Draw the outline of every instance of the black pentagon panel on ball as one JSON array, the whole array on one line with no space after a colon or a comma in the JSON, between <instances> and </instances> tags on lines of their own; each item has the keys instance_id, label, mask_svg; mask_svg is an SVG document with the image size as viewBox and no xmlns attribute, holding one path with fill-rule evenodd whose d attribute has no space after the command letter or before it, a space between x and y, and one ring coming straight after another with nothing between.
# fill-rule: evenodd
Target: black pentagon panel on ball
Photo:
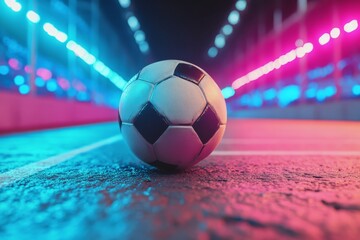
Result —
<instances>
[{"instance_id":1,"label":"black pentagon panel on ball","mask_svg":"<svg viewBox=\"0 0 360 240\"><path fill-rule=\"evenodd\" d=\"M193 125L193 127L195 131L198 135L203 144L205 144L212 138L219 128L220 124L220 122L216 114L209 105L208 105L200 116Z\"/></svg>"},{"instance_id":2,"label":"black pentagon panel on ball","mask_svg":"<svg viewBox=\"0 0 360 240\"><path fill-rule=\"evenodd\" d=\"M194 82L198 84L204 76L205 75L203 71L196 67L192 65L184 63L179 63L175 69L174 74L176 76L190 81Z\"/></svg>"},{"instance_id":3,"label":"black pentagon panel on ball","mask_svg":"<svg viewBox=\"0 0 360 240\"><path fill-rule=\"evenodd\" d=\"M151 144L155 143L158 138L162 135L167 128L168 126L167 122L164 116L161 115L149 101L138 114L135 118L133 123L136 128L139 132L144 138L145 140Z\"/></svg>"}]
</instances>

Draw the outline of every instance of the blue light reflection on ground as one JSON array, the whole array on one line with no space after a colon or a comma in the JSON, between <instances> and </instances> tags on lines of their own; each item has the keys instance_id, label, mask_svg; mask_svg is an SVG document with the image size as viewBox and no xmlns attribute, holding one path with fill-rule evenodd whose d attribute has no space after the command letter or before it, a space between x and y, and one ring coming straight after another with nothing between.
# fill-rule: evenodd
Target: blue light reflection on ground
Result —
<instances>
[{"instance_id":1,"label":"blue light reflection on ground","mask_svg":"<svg viewBox=\"0 0 360 240\"><path fill-rule=\"evenodd\" d=\"M1 239L21 239L37 236L46 239L67 239L110 238L115 235L124 237L139 230L137 224L140 220L141 216L134 215L134 211L126 211L137 189L129 186L136 184L136 178L128 179L133 172L131 163L135 160L123 142L116 142L117 146L110 145L82 154L62 163L0 189L0 231ZM37 161L72 150L120 133L117 123L100 124L58 129L22 134L17 134L0 137L0 173ZM139 162L140 168L150 168ZM148 197L144 191L144 200ZM125 169L120 169L122 163Z\"/></svg>"},{"instance_id":2,"label":"blue light reflection on ground","mask_svg":"<svg viewBox=\"0 0 360 240\"><path fill-rule=\"evenodd\" d=\"M7 135L0 137L0 157L1 161L0 168L0 173L2 173L18 167L62 153L94 142L104 138L120 134L117 123L105 123L103 124L89 125L42 131L31 132L23 134L19 134Z\"/></svg>"}]
</instances>

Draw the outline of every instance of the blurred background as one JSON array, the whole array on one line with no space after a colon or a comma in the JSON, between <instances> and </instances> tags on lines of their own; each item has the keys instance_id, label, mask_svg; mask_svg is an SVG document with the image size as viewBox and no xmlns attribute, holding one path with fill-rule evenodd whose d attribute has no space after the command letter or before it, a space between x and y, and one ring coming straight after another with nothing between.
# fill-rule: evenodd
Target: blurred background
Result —
<instances>
[{"instance_id":1,"label":"blurred background","mask_svg":"<svg viewBox=\"0 0 360 240\"><path fill-rule=\"evenodd\" d=\"M47 1L33 0L0 0L0 133L11 132L116 120L118 103L125 83L144 66L155 61L167 59L179 59L189 61L205 69L218 83L227 101L229 116L241 118L280 118L305 119L360 120L360 31L358 25L360 18L360 0L216 0L199 1L131 0L51 0Z\"/></svg>"}]
</instances>

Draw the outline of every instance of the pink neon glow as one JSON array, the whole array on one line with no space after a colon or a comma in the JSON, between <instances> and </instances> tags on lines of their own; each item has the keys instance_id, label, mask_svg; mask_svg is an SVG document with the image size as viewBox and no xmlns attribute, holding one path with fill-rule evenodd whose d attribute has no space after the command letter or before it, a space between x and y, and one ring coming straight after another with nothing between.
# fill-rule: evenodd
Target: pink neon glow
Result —
<instances>
[{"instance_id":1,"label":"pink neon glow","mask_svg":"<svg viewBox=\"0 0 360 240\"><path fill-rule=\"evenodd\" d=\"M242 86L252 81L256 80L266 74L275 70L288 63L293 61L296 57L301 58L307 54L313 51L314 47L312 43L308 42L304 44L302 40L298 39L295 44L297 48L292 50L276 59L260 67L237 79L232 83L232 88L236 90ZM321 46L327 44L330 40L330 38L334 38L334 39L339 37L341 33L340 29L335 27L328 33L324 33L318 40ZM344 25L344 31L348 33L355 31L358 27L358 20L352 20Z\"/></svg>"},{"instance_id":2,"label":"pink neon glow","mask_svg":"<svg viewBox=\"0 0 360 240\"><path fill-rule=\"evenodd\" d=\"M313 44L308 42L309 43L305 43L303 47L303 48L305 52L305 53L309 53L313 51Z\"/></svg>"},{"instance_id":3,"label":"pink neon glow","mask_svg":"<svg viewBox=\"0 0 360 240\"><path fill-rule=\"evenodd\" d=\"M45 80L47 80L51 79L52 75L51 71L47 69L43 68L39 68L38 70L37 68L36 74L40 77Z\"/></svg>"},{"instance_id":4,"label":"pink neon glow","mask_svg":"<svg viewBox=\"0 0 360 240\"><path fill-rule=\"evenodd\" d=\"M301 47L296 48L281 56L273 61L271 61L241 77L235 80L232 84L232 88L235 90L246 84L250 82L258 79L264 75L269 73L275 70L280 68L290 62L295 61L296 57L301 58L312 51L314 47L312 43L308 42L309 43L306 43Z\"/></svg>"},{"instance_id":5,"label":"pink neon glow","mask_svg":"<svg viewBox=\"0 0 360 240\"><path fill-rule=\"evenodd\" d=\"M357 20L353 20L349 22L344 25L344 31L348 33L355 31L358 27L358 22Z\"/></svg>"},{"instance_id":6,"label":"pink neon glow","mask_svg":"<svg viewBox=\"0 0 360 240\"><path fill-rule=\"evenodd\" d=\"M69 81L64 78L59 77L58 79L58 83L61 88L65 90L68 90L70 88L70 84Z\"/></svg>"},{"instance_id":7,"label":"pink neon glow","mask_svg":"<svg viewBox=\"0 0 360 240\"><path fill-rule=\"evenodd\" d=\"M20 64L18 60L14 58L10 58L12 59L9 59L8 63L9 65L12 69L19 70L20 68Z\"/></svg>"},{"instance_id":8,"label":"pink neon glow","mask_svg":"<svg viewBox=\"0 0 360 240\"><path fill-rule=\"evenodd\" d=\"M324 33L319 39L319 43L322 45L323 45L327 44L330 40L330 35L328 33Z\"/></svg>"},{"instance_id":9,"label":"pink neon glow","mask_svg":"<svg viewBox=\"0 0 360 240\"><path fill-rule=\"evenodd\" d=\"M338 28L333 28L330 32L330 34L331 38L335 39L339 37L340 35L340 29Z\"/></svg>"}]
</instances>

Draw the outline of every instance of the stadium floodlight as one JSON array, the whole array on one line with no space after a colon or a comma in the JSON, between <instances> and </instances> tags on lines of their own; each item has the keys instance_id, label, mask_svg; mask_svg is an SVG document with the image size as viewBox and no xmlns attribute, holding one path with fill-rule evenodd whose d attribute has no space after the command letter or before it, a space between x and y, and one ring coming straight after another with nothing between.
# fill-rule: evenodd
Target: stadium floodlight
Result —
<instances>
[{"instance_id":1,"label":"stadium floodlight","mask_svg":"<svg viewBox=\"0 0 360 240\"><path fill-rule=\"evenodd\" d=\"M34 11L31 10L27 12L26 16L28 19L30 21L34 23L38 23L40 20L40 16Z\"/></svg>"},{"instance_id":2,"label":"stadium floodlight","mask_svg":"<svg viewBox=\"0 0 360 240\"><path fill-rule=\"evenodd\" d=\"M331 38L335 39L339 37L340 35L340 29L336 27L337 28L333 28L330 32L330 34Z\"/></svg>"},{"instance_id":3,"label":"stadium floodlight","mask_svg":"<svg viewBox=\"0 0 360 240\"><path fill-rule=\"evenodd\" d=\"M221 90L223 91L221 91L224 98L227 99L231 97L235 94L235 90L231 87L225 87L225 88Z\"/></svg>"},{"instance_id":4,"label":"stadium floodlight","mask_svg":"<svg viewBox=\"0 0 360 240\"><path fill-rule=\"evenodd\" d=\"M133 32L134 31L135 31L139 29L140 28L140 24L137 18L133 15L129 17L127 21L129 26Z\"/></svg>"},{"instance_id":5,"label":"stadium floodlight","mask_svg":"<svg viewBox=\"0 0 360 240\"><path fill-rule=\"evenodd\" d=\"M239 24L238 23L240 20L240 15L238 11L236 10L232 10L234 11L231 11L228 17L228 22L233 25Z\"/></svg>"},{"instance_id":6,"label":"stadium floodlight","mask_svg":"<svg viewBox=\"0 0 360 240\"><path fill-rule=\"evenodd\" d=\"M8 7L15 12L19 12L22 8L22 5L18 2L15 0L4 0L4 1L7 6Z\"/></svg>"},{"instance_id":7,"label":"stadium floodlight","mask_svg":"<svg viewBox=\"0 0 360 240\"><path fill-rule=\"evenodd\" d=\"M147 42L146 41L142 41L144 42L139 43L139 48L142 53L147 53L149 50L149 46Z\"/></svg>"},{"instance_id":8,"label":"stadium floodlight","mask_svg":"<svg viewBox=\"0 0 360 240\"><path fill-rule=\"evenodd\" d=\"M240 11L244 11L246 8L247 4L246 0L238 0L235 5L236 9Z\"/></svg>"},{"instance_id":9,"label":"stadium floodlight","mask_svg":"<svg viewBox=\"0 0 360 240\"><path fill-rule=\"evenodd\" d=\"M328 43L330 40L330 35L327 33L325 33L319 37L319 41L320 45L324 45Z\"/></svg>"},{"instance_id":10,"label":"stadium floodlight","mask_svg":"<svg viewBox=\"0 0 360 240\"><path fill-rule=\"evenodd\" d=\"M224 35L228 36L229 35L233 32L233 27L231 25L227 24L222 28L222 33L223 31Z\"/></svg>"},{"instance_id":11,"label":"stadium floodlight","mask_svg":"<svg viewBox=\"0 0 360 240\"><path fill-rule=\"evenodd\" d=\"M348 33L355 31L358 27L358 22L357 20L353 20L349 22L344 25L344 31Z\"/></svg>"},{"instance_id":12,"label":"stadium floodlight","mask_svg":"<svg viewBox=\"0 0 360 240\"><path fill-rule=\"evenodd\" d=\"M212 47L210 48L209 48L208 52L208 56L212 58L216 57L218 53L218 51L216 47Z\"/></svg>"},{"instance_id":13,"label":"stadium floodlight","mask_svg":"<svg viewBox=\"0 0 360 240\"><path fill-rule=\"evenodd\" d=\"M217 48L223 48L225 46L226 40L224 35L222 34L218 34L215 39L214 43Z\"/></svg>"},{"instance_id":14,"label":"stadium floodlight","mask_svg":"<svg viewBox=\"0 0 360 240\"><path fill-rule=\"evenodd\" d=\"M50 23L45 23L43 26L44 31L49 35L53 37L59 41L59 42L63 43L67 41L68 37L64 32L58 30L55 26Z\"/></svg>"},{"instance_id":15,"label":"stadium floodlight","mask_svg":"<svg viewBox=\"0 0 360 240\"><path fill-rule=\"evenodd\" d=\"M119 0L119 4L122 6L120 7L127 8L131 5L131 0Z\"/></svg>"},{"instance_id":16,"label":"stadium floodlight","mask_svg":"<svg viewBox=\"0 0 360 240\"><path fill-rule=\"evenodd\" d=\"M145 41L145 34L142 30L138 30L134 33L134 37L137 43L139 43Z\"/></svg>"}]
</instances>

